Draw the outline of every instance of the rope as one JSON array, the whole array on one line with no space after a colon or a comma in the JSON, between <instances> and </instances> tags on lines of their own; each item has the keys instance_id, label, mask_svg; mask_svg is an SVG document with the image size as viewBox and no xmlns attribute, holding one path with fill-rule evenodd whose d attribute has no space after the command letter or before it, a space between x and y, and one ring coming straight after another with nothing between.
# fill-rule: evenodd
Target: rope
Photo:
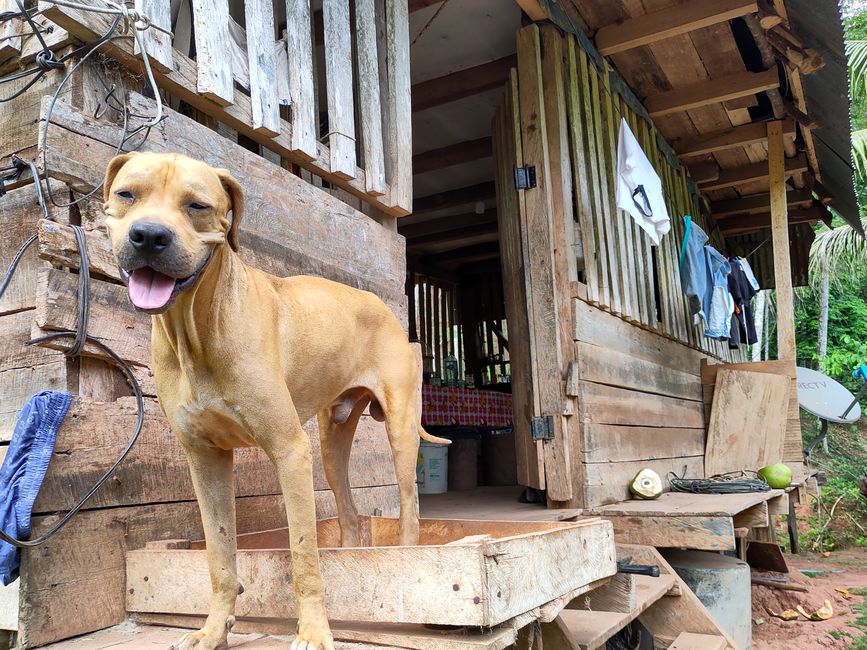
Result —
<instances>
[{"instance_id":1,"label":"rope","mask_svg":"<svg viewBox=\"0 0 867 650\"><path fill-rule=\"evenodd\" d=\"M767 482L757 476L755 478L747 476L747 472L742 471L724 474L702 479L690 479L679 477L673 472L669 472L668 481L673 491L700 494L735 494L759 492L765 492L771 489Z\"/></svg>"}]
</instances>

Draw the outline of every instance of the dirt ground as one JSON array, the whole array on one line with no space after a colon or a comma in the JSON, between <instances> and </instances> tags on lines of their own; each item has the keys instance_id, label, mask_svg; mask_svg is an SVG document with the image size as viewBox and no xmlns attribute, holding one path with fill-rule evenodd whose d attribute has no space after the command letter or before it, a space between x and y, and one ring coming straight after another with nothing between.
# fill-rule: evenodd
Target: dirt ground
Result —
<instances>
[{"instance_id":1,"label":"dirt ground","mask_svg":"<svg viewBox=\"0 0 867 650\"><path fill-rule=\"evenodd\" d=\"M816 648L845 650L851 646L854 639L864 634L864 630L851 626L859 614L853 607L864 600L861 596L853 596L849 600L834 588L867 588L867 550L847 550L833 553L827 558L814 554L805 553L798 556L785 556L790 568L790 580L808 587L808 593L753 586L753 650L804 650ZM795 608L800 604L808 614L821 607L826 599L831 602L834 612L832 617L825 621L809 621L800 616L795 620L788 622L775 617L771 613ZM811 569L829 572L816 577L809 577L800 573L799 569ZM755 620L763 620L763 624L757 625Z\"/></svg>"}]
</instances>

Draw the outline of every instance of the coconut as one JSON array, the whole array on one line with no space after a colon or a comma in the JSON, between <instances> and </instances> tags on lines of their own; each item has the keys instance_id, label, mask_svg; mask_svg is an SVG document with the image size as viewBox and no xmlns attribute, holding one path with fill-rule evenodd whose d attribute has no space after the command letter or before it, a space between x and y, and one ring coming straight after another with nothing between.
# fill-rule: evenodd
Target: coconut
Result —
<instances>
[{"instance_id":1,"label":"coconut","mask_svg":"<svg viewBox=\"0 0 867 650\"><path fill-rule=\"evenodd\" d=\"M792 471L788 466L782 463L778 463L761 468L757 474L766 481L772 489L783 489L790 486L792 479Z\"/></svg>"},{"instance_id":2,"label":"coconut","mask_svg":"<svg viewBox=\"0 0 867 650\"><path fill-rule=\"evenodd\" d=\"M630 486L630 490L633 495L640 499L657 499L662 493L662 480L656 472L648 468L644 468L636 474Z\"/></svg>"}]
</instances>

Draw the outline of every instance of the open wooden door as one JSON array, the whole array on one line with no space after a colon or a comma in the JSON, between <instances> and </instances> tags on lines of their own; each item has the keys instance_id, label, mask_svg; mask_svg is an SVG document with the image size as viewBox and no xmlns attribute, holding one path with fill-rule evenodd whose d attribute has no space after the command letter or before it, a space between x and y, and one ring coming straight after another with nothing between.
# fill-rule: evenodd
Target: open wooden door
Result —
<instances>
[{"instance_id":1,"label":"open wooden door","mask_svg":"<svg viewBox=\"0 0 867 650\"><path fill-rule=\"evenodd\" d=\"M565 377L575 349L571 330L569 251L573 249L571 182L564 91L563 39L556 29L531 25L518 32L518 69L511 72L504 105L498 109L493 126L494 155L498 170L496 180L498 219L513 391L513 412L517 451L519 483L546 490L549 502L570 502L570 506L580 506L580 495L573 485L573 449L570 432L571 401L565 394Z\"/></svg>"}]
</instances>

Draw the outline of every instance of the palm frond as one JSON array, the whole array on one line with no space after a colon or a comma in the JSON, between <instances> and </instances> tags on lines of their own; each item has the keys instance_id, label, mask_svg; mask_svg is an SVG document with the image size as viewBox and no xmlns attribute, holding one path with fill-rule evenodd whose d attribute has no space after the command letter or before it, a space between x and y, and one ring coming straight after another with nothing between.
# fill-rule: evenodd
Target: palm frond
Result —
<instances>
[{"instance_id":1,"label":"palm frond","mask_svg":"<svg viewBox=\"0 0 867 650\"><path fill-rule=\"evenodd\" d=\"M867 179L867 128L851 132L852 152L853 164L856 174L862 179Z\"/></svg>"},{"instance_id":2,"label":"palm frond","mask_svg":"<svg viewBox=\"0 0 867 650\"><path fill-rule=\"evenodd\" d=\"M810 276L817 278L825 273L833 276L842 271L850 269L857 264L867 264L867 240L856 230L847 224L821 233L816 236L810 251L809 268ZM867 228L867 220L861 224Z\"/></svg>"},{"instance_id":3,"label":"palm frond","mask_svg":"<svg viewBox=\"0 0 867 650\"><path fill-rule=\"evenodd\" d=\"M851 96L854 98L867 94L867 40L853 40L846 43L846 50L849 61L849 70L851 82Z\"/></svg>"}]
</instances>

